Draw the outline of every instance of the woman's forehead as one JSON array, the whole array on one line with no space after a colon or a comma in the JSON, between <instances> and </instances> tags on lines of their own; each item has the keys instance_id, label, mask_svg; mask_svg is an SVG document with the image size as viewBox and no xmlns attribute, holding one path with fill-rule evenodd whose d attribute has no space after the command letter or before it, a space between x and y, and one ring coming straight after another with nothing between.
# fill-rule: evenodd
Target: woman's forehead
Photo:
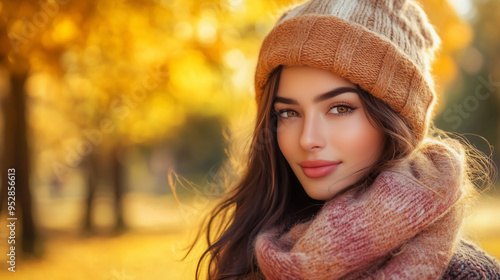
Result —
<instances>
[{"instance_id":1,"label":"woman's forehead","mask_svg":"<svg viewBox=\"0 0 500 280\"><path fill-rule=\"evenodd\" d=\"M287 66L283 67L280 78L280 85L286 86L291 85L298 86L296 85L302 84L310 86L314 86L313 82L320 82L325 83L336 84L344 86L350 86L355 87L355 85L346 79L329 71L323 69L307 66Z\"/></svg>"},{"instance_id":2,"label":"woman's forehead","mask_svg":"<svg viewBox=\"0 0 500 280\"><path fill-rule=\"evenodd\" d=\"M343 88L352 88L354 92L357 92L357 86L343 78L328 71L319 68L315 68L307 66L287 66L289 67L284 67L281 73L277 96L287 96L294 97L292 96L300 97L307 93L306 97L311 97L329 92L336 89Z\"/></svg>"}]
</instances>

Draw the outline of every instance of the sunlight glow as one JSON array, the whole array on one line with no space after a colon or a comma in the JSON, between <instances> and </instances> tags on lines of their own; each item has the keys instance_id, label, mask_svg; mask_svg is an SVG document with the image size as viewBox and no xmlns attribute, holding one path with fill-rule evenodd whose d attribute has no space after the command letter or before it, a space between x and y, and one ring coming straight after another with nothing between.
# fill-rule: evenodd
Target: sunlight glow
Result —
<instances>
[{"instance_id":1,"label":"sunlight glow","mask_svg":"<svg viewBox=\"0 0 500 280\"><path fill-rule=\"evenodd\" d=\"M458 15L463 18L467 18L470 17L471 14L473 14L473 8L472 4L470 0L448 0L449 2L455 10Z\"/></svg>"}]
</instances>

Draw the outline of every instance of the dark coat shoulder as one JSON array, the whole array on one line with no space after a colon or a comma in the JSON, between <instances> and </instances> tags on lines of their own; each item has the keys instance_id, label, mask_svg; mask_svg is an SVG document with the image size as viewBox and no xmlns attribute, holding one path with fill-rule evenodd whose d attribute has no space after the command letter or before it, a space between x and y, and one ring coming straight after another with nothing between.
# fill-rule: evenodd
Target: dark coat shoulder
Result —
<instances>
[{"instance_id":1,"label":"dark coat shoulder","mask_svg":"<svg viewBox=\"0 0 500 280\"><path fill-rule=\"evenodd\" d=\"M500 266L497 260L486 253L468 241L461 240L457 248L443 277L444 280L453 279L489 279L487 280L495 279L500 280Z\"/></svg>"}]
</instances>

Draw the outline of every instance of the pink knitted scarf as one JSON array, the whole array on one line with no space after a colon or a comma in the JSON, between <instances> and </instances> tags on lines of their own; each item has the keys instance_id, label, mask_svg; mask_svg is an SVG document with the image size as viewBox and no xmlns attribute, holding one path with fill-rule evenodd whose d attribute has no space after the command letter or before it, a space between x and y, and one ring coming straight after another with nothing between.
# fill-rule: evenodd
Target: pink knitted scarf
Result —
<instances>
[{"instance_id":1,"label":"pink knitted scarf","mask_svg":"<svg viewBox=\"0 0 500 280\"><path fill-rule=\"evenodd\" d=\"M283 232L279 227L262 232L256 237L255 248L259 268L267 279L439 279L445 272L452 255L463 216L463 209L457 201L462 197L463 173L463 151L457 152L440 143L428 142L414 154L402 163L380 174L368 190L358 195L353 191L346 192L325 203L322 209L311 221L293 226L288 232Z\"/></svg>"}]
</instances>

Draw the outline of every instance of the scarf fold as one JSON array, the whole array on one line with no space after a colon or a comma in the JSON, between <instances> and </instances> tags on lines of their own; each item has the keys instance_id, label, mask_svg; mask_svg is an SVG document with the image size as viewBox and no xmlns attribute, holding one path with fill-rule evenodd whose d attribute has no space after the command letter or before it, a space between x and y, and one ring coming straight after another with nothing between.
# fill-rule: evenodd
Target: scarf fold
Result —
<instances>
[{"instance_id":1,"label":"scarf fold","mask_svg":"<svg viewBox=\"0 0 500 280\"><path fill-rule=\"evenodd\" d=\"M462 207L457 202L462 195L464 154L438 142L425 142L418 151L401 163L379 174L369 189L358 196L354 191L346 192L327 202L316 216L308 222L295 225L287 232L282 232L279 227L258 233L255 243L255 249L259 268L267 279L404 279L439 279L444 273L451 258L463 216Z\"/></svg>"}]
</instances>

